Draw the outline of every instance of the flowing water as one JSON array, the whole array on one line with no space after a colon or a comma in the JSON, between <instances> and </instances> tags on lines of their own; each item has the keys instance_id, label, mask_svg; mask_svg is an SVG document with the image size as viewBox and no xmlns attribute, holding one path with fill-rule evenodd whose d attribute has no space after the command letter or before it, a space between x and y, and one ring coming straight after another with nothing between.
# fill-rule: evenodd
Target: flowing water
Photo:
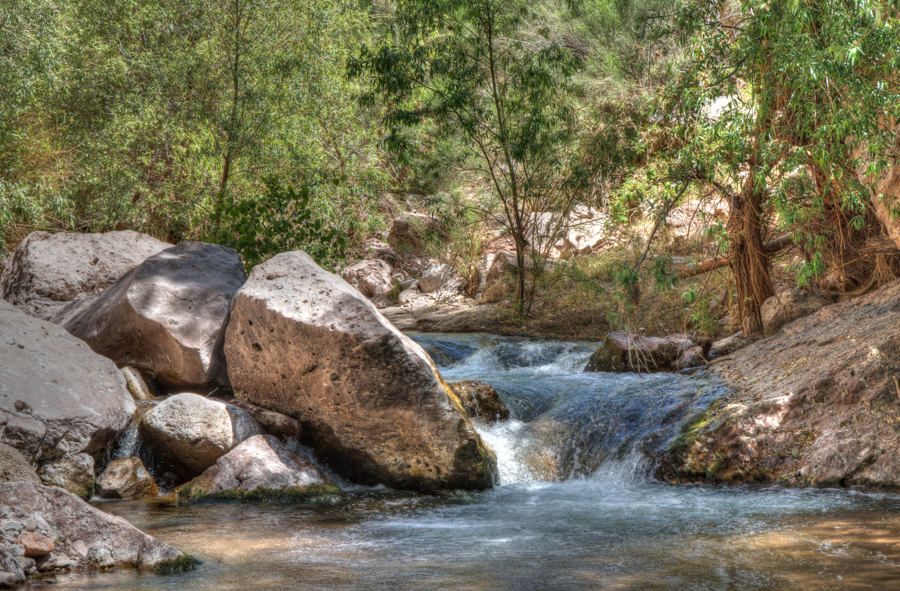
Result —
<instances>
[{"instance_id":1,"label":"flowing water","mask_svg":"<svg viewBox=\"0 0 900 591\"><path fill-rule=\"evenodd\" d=\"M824 590L847 589L900 590L900 496L833 490L799 490L670 485L653 480L653 470L663 449L678 435L680 425L724 394L704 376L582 374L592 346L586 343L551 343L477 335L413 335L434 357L447 381L476 378L498 389L515 418L492 427L478 424L485 441L498 453L501 485L486 492L422 495L379 489L352 488L347 501L320 507L228 504L174 507L152 502L103 503L99 506L204 561L194 572L166 577L123 569L100 574L58 575L54 587L63 589L234 590L266 589L415 590Z\"/></svg>"}]
</instances>

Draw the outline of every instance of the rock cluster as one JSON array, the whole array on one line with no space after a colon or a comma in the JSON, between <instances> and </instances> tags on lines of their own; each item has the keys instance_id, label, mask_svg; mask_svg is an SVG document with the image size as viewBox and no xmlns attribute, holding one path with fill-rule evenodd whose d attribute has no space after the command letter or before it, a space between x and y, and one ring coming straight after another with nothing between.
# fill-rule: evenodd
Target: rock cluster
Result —
<instances>
[{"instance_id":1,"label":"rock cluster","mask_svg":"<svg viewBox=\"0 0 900 591\"><path fill-rule=\"evenodd\" d=\"M319 268L305 252L282 253L255 267L236 298L226 338L226 355L229 361L229 377L238 398L296 417L304 427L302 439L337 472L356 482L426 490L454 488L486 488L494 481L494 458L452 399L429 357L418 345L394 328L360 293L338 277Z\"/></svg>"},{"instance_id":2,"label":"rock cluster","mask_svg":"<svg viewBox=\"0 0 900 591\"><path fill-rule=\"evenodd\" d=\"M11 586L24 582L26 576L36 573L47 573L78 568L103 568L119 565L166 570L192 568L194 560L175 548L137 530L122 518L112 516L92 507L76 496L59 488L45 486L31 482L0 483L0 586Z\"/></svg>"}]
</instances>

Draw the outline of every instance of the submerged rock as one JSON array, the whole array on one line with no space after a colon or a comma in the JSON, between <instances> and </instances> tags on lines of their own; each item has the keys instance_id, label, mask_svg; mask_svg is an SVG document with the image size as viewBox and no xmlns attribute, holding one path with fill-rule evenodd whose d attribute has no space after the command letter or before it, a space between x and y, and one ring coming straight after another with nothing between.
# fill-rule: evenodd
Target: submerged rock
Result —
<instances>
[{"instance_id":1,"label":"submerged rock","mask_svg":"<svg viewBox=\"0 0 900 591\"><path fill-rule=\"evenodd\" d=\"M262 432L259 426L248 412L233 405L194 394L185 393L172 396L161 402L144 415L140 425L140 432L146 444L162 462L170 466L183 477L188 478L199 474L243 441Z\"/></svg>"},{"instance_id":2,"label":"submerged rock","mask_svg":"<svg viewBox=\"0 0 900 591\"><path fill-rule=\"evenodd\" d=\"M338 473L356 482L424 490L490 488L495 478L495 462L422 348L392 326L360 293L338 277L319 268L305 252L281 253L255 268L236 298L225 346L229 364L229 375L237 397L299 419L303 427L303 440Z\"/></svg>"},{"instance_id":3,"label":"submerged rock","mask_svg":"<svg viewBox=\"0 0 900 591\"><path fill-rule=\"evenodd\" d=\"M808 292L798 289L790 289L769 298L764 302L760 310L764 334L771 337L786 324L795 320L814 313L828 304L826 300Z\"/></svg>"},{"instance_id":4,"label":"submerged rock","mask_svg":"<svg viewBox=\"0 0 900 591\"><path fill-rule=\"evenodd\" d=\"M140 459L136 457L113 459L96 481L96 493L100 498L109 499L124 499L129 500L150 497L155 497L159 495L158 487Z\"/></svg>"},{"instance_id":5,"label":"submerged rock","mask_svg":"<svg viewBox=\"0 0 900 591\"><path fill-rule=\"evenodd\" d=\"M646 337L622 331L608 333L601 346L591 357L585 371L590 372L623 372L627 371L646 372L679 370L700 365L704 362L711 345L709 339L693 339L684 334L664 337Z\"/></svg>"},{"instance_id":6,"label":"submerged rock","mask_svg":"<svg viewBox=\"0 0 900 591\"><path fill-rule=\"evenodd\" d=\"M670 449L661 475L677 479L736 482L757 481L799 485L857 485L900 488L900 388L897 381L900 345L900 282L895 281L875 292L852 301L824 307L817 312L783 327L774 337L753 343L714 365L708 374L730 388L734 392L683 425L681 435Z\"/></svg>"},{"instance_id":7,"label":"submerged rock","mask_svg":"<svg viewBox=\"0 0 900 591\"><path fill-rule=\"evenodd\" d=\"M59 557L66 556L70 562L67 566L101 566L124 565L168 571L192 569L195 561L175 548L139 531L122 518L109 515L92 507L78 497L59 488L30 483L0 483L0 519L15 520L23 524L30 520L34 520L36 535L54 541L50 547L40 538L34 538L45 545L31 552L50 550Z\"/></svg>"},{"instance_id":8,"label":"submerged rock","mask_svg":"<svg viewBox=\"0 0 900 591\"><path fill-rule=\"evenodd\" d=\"M145 259L171 246L147 235L131 231L118 231L100 234L93 234L32 232L22 241L0 277L0 298L5 299L31 316L49 320L67 304L80 297L97 295Z\"/></svg>"},{"instance_id":9,"label":"submerged rock","mask_svg":"<svg viewBox=\"0 0 900 591\"><path fill-rule=\"evenodd\" d=\"M55 321L86 342L96 352L112 359L119 365L129 365L166 387L193 388L227 380L222 345L225 328L228 322L231 300L246 278L241 259L232 249L198 242L184 242L148 258L87 305L73 308L55 317Z\"/></svg>"},{"instance_id":10,"label":"submerged rock","mask_svg":"<svg viewBox=\"0 0 900 591\"><path fill-rule=\"evenodd\" d=\"M489 423L508 419L510 415L509 411L496 390L488 384L478 381L468 380L449 384L452 390L458 397L463 407L470 418L479 418Z\"/></svg>"},{"instance_id":11,"label":"submerged rock","mask_svg":"<svg viewBox=\"0 0 900 591\"><path fill-rule=\"evenodd\" d=\"M126 390L124 377L111 361L94 353L81 341L54 324L28 316L5 301L0 300L0 441L17 449L32 463L39 465L70 455L85 453L99 459L109 445L127 426L136 409L135 404Z\"/></svg>"},{"instance_id":12,"label":"submerged rock","mask_svg":"<svg viewBox=\"0 0 900 591\"><path fill-rule=\"evenodd\" d=\"M270 435L258 435L248 439L217 460L215 464L180 489L178 493L178 501L191 502L206 500L232 500L295 502L330 502L342 496L342 492L332 480L320 472L313 464L291 452L277 439Z\"/></svg>"}]
</instances>

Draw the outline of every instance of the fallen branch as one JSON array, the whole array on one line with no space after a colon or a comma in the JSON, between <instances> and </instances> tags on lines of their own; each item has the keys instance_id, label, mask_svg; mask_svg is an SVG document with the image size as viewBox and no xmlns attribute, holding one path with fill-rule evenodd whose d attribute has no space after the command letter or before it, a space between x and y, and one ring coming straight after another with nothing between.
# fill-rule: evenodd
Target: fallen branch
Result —
<instances>
[{"instance_id":1,"label":"fallen branch","mask_svg":"<svg viewBox=\"0 0 900 591\"><path fill-rule=\"evenodd\" d=\"M686 278L702 274L726 266L729 262L728 256L718 256L711 259L704 261L693 267L680 270L678 274L678 278ZM771 240L764 245L766 254L770 255L780 251L789 246L793 243L791 234L786 234Z\"/></svg>"}]
</instances>

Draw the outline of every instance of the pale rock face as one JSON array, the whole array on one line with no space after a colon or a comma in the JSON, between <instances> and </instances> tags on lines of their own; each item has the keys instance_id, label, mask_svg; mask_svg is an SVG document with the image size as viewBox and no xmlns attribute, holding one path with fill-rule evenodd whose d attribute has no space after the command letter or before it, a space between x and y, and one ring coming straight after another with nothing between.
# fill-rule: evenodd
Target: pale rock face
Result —
<instances>
[{"instance_id":1,"label":"pale rock face","mask_svg":"<svg viewBox=\"0 0 900 591\"><path fill-rule=\"evenodd\" d=\"M332 480L320 472L316 466L287 449L278 439L270 435L258 435L248 439L220 458L209 468L182 488L179 493L179 500L190 501L217 497L283 500L294 500L298 502L315 502L328 501L341 496L340 490Z\"/></svg>"},{"instance_id":2,"label":"pale rock face","mask_svg":"<svg viewBox=\"0 0 900 591\"><path fill-rule=\"evenodd\" d=\"M131 231L117 231L100 234L59 233L33 232L21 243L0 277L0 296L30 315L49 320L67 304L79 298L96 296L145 259L171 246L146 235Z\"/></svg>"},{"instance_id":3,"label":"pale rock face","mask_svg":"<svg viewBox=\"0 0 900 591\"><path fill-rule=\"evenodd\" d=\"M441 288L448 279L454 274L452 268L446 264L432 264L425 272L419 280L417 284L419 289L422 293L431 293Z\"/></svg>"},{"instance_id":4,"label":"pale rock face","mask_svg":"<svg viewBox=\"0 0 900 591\"><path fill-rule=\"evenodd\" d=\"M94 508L76 496L62 489L33 483L16 482L0 484L0 519L17 520L23 523L30 518L37 521L37 535L53 540L64 539L69 542L68 556L85 566L100 564L110 566L116 564L138 567L156 567L168 561L183 559L184 555L175 548L139 531L122 518L113 516ZM38 550L47 550L46 545Z\"/></svg>"},{"instance_id":5,"label":"pale rock face","mask_svg":"<svg viewBox=\"0 0 900 591\"><path fill-rule=\"evenodd\" d=\"M388 263L379 259L369 259L356 262L343 270L341 274L344 279L365 295L370 298L385 294L393 288L393 269Z\"/></svg>"},{"instance_id":6,"label":"pale rock face","mask_svg":"<svg viewBox=\"0 0 900 591\"><path fill-rule=\"evenodd\" d=\"M299 251L280 254L253 269L249 279L236 298L225 346L229 364L229 376L238 398L298 418L303 426L303 442L313 447L318 456L340 474L361 483L383 483L400 488L429 490L490 487L494 481L495 463L427 356L420 346L394 328L365 297L340 278L319 268L309 256Z\"/></svg>"},{"instance_id":7,"label":"pale rock face","mask_svg":"<svg viewBox=\"0 0 900 591\"><path fill-rule=\"evenodd\" d=\"M140 426L140 432L145 442L162 461L169 464L183 476L190 477L198 474L215 463L217 459L231 450L244 440L262 433L260 427L247 411L226 403L185 392L168 398L156 406L143 417Z\"/></svg>"},{"instance_id":8,"label":"pale rock face","mask_svg":"<svg viewBox=\"0 0 900 591\"><path fill-rule=\"evenodd\" d=\"M232 298L246 278L241 260L235 251L221 246L196 242L183 242L146 259L97 298L81 306L74 306L57 315L53 320L87 343L96 352L113 360L120 366L129 365L167 388L203 387L226 380L225 360L222 354L222 340L229 317Z\"/></svg>"},{"instance_id":9,"label":"pale rock face","mask_svg":"<svg viewBox=\"0 0 900 591\"><path fill-rule=\"evenodd\" d=\"M54 324L28 316L5 301L0 300L0 441L17 449L30 461L40 465L67 455L84 453L99 457L110 443L126 428L137 407L126 390L124 377L111 361L93 352L81 341Z\"/></svg>"},{"instance_id":10,"label":"pale rock face","mask_svg":"<svg viewBox=\"0 0 900 591\"><path fill-rule=\"evenodd\" d=\"M94 460L89 454L81 454L67 455L57 460L44 464L38 472L42 482L48 486L58 486L83 498L88 499L92 496L94 484Z\"/></svg>"}]
</instances>

